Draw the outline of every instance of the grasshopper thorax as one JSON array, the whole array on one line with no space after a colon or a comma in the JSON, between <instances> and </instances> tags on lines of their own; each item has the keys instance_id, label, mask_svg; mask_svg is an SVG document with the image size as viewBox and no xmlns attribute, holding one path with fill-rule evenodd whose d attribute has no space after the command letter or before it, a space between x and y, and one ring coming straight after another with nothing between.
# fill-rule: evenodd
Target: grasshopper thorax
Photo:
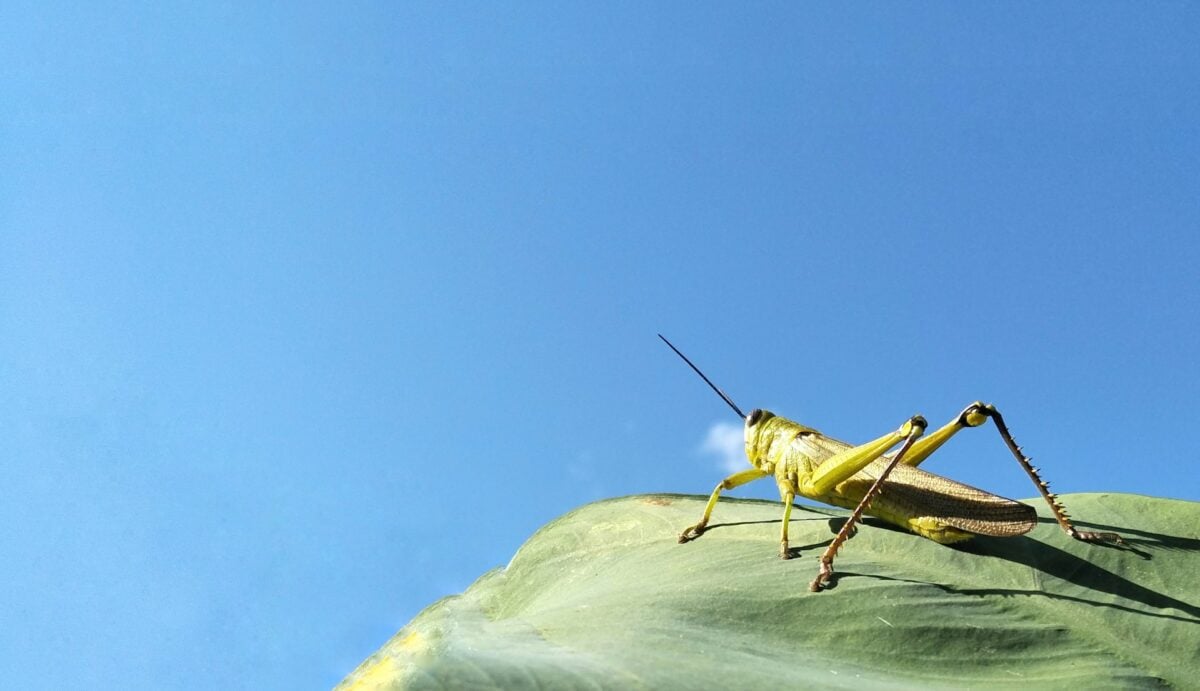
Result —
<instances>
[{"instance_id":1,"label":"grasshopper thorax","mask_svg":"<svg viewBox=\"0 0 1200 691\"><path fill-rule=\"evenodd\" d=\"M745 449L747 457L750 463L757 466L769 451L775 436L774 432L780 421L788 422L768 411L761 409L754 409L745 419L744 433Z\"/></svg>"},{"instance_id":2,"label":"grasshopper thorax","mask_svg":"<svg viewBox=\"0 0 1200 691\"><path fill-rule=\"evenodd\" d=\"M803 435L820 434L815 430L762 409L755 409L746 418L744 432L745 448L748 461L753 465L765 469L784 457L793 441Z\"/></svg>"}]
</instances>

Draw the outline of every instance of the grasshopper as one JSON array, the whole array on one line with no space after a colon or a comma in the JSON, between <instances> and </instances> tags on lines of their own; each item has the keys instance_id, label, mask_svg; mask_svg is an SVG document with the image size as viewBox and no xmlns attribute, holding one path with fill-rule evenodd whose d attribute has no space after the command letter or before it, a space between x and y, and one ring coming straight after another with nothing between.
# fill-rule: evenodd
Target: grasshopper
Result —
<instances>
[{"instance_id":1,"label":"grasshopper","mask_svg":"<svg viewBox=\"0 0 1200 691\"><path fill-rule=\"evenodd\" d=\"M703 535L721 492L774 474L784 508L780 542L780 558L789 559L788 530L793 501L797 495L853 511L819 559L819 571L809 589L818 593L833 576L833 558L866 513L944 545L964 541L978 535L1010 537L1028 533L1037 523L1036 511L1029 506L917 468L959 430L982 425L991 419L1009 450L1037 487L1066 534L1079 541L1125 544L1116 533L1078 531L1060 502L1015 441L996 407L975 401L944 426L924 437L928 422L920 415L913 415L896 430L857 447L825 435L817 430L757 408L747 415L693 363L660 333L659 337L703 379L744 421L745 452L752 468L727 476L714 488L700 520L680 533L679 543L687 543ZM900 450L887 455L898 444Z\"/></svg>"}]
</instances>

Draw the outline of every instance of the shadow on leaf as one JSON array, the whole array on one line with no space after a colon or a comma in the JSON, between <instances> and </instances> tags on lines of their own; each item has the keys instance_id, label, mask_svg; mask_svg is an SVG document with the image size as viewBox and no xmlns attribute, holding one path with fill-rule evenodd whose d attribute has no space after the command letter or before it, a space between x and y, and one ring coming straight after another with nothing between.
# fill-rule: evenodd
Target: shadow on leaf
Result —
<instances>
[{"instance_id":1,"label":"shadow on leaf","mask_svg":"<svg viewBox=\"0 0 1200 691\"><path fill-rule=\"evenodd\" d=\"M934 582L874 574L868 574L846 571L837 571L825 585L826 590L835 589L839 580L847 578L866 578L876 580L931 586L950 594L983 596L992 595L1004 597L1031 597L1111 608L1135 614L1195 624L1200 624L1200 609L1183 602L1149 591L1152 595L1165 600L1167 604L1151 606L1173 607L1193 616L1183 616L1167 613L1148 612L1121 604L1096 601L1077 597L1034 590L987 588L958 588Z\"/></svg>"},{"instance_id":2,"label":"shadow on leaf","mask_svg":"<svg viewBox=\"0 0 1200 691\"><path fill-rule=\"evenodd\" d=\"M1062 549L1028 537L1023 536L1016 538L1000 538L980 537L956 547L961 551L1001 558L1027 566L1040 572L1087 589L1134 601L1150 607L1177 609L1191 616L1187 621L1200 624L1200 607L1147 588ZM1079 600L1102 606L1120 606L1109 603ZM1152 616L1166 616L1137 610L1131 610ZM1031 594L1045 594L1040 591L1027 591ZM1117 531L1134 532L1117 527Z\"/></svg>"}]
</instances>

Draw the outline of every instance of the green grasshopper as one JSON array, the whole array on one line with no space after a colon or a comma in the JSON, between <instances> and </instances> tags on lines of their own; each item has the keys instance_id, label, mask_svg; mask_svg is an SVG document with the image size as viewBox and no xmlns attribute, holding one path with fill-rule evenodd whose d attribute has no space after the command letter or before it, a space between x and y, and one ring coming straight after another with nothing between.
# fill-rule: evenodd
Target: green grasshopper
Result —
<instances>
[{"instance_id":1,"label":"green grasshopper","mask_svg":"<svg viewBox=\"0 0 1200 691\"><path fill-rule=\"evenodd\" d=\"M950 422L922 439L928 423L919 415L911 416L901 427L870 442L855 446L764 410L756 409L747 415L665 337L658 336L698 374L745 422L744 434L746 454L752 468L730 475L714 488L699 522L680 533L679 543L690 542L703 534L722 491L774 474L784 507L780 543L780 557L789 559L788 529L795 496L854 510L819 559L820 569L809 590L818 593L833 575L833 558L866 513L942 544L958 543L978 535L1009 537L1028 533L1037 523L1034 508L920 469L919 465L961 429L983 425L990 418L1013 456L1033 481L1061 527L1071 537L1080 541L1125 544L1116 533L1080 531L1074 526L1064 508L1014 440L997 408L977 401L969 405ZM899 443L900 449L891 456L886 454Z\"/></svg>"}]
</instances>

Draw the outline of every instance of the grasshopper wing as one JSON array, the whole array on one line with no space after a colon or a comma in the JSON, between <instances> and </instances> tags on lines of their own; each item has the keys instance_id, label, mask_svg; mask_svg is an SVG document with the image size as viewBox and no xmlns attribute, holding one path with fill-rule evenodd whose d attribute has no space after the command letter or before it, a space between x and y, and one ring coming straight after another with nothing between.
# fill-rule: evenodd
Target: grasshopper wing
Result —
<instances>
[{"instance_id":1,"label":"grasshopper wing","mask_svg":"<svg viewBox=\"0 0 1200 691\"><path fill-rule=\"evenodd\" d=\"M877 512L912 517L927 517L949 526L974 534L1003 537L1022 535L1030 531L1037 523L1036 512L1032 507L1017 501L999 496L959 482L906 465L898 465L888 477L882 492L872 504L870 513ZM875 477L882 472L888 459L879 459L865 468L862 474Z\"/></svg>"}]
</instances>

